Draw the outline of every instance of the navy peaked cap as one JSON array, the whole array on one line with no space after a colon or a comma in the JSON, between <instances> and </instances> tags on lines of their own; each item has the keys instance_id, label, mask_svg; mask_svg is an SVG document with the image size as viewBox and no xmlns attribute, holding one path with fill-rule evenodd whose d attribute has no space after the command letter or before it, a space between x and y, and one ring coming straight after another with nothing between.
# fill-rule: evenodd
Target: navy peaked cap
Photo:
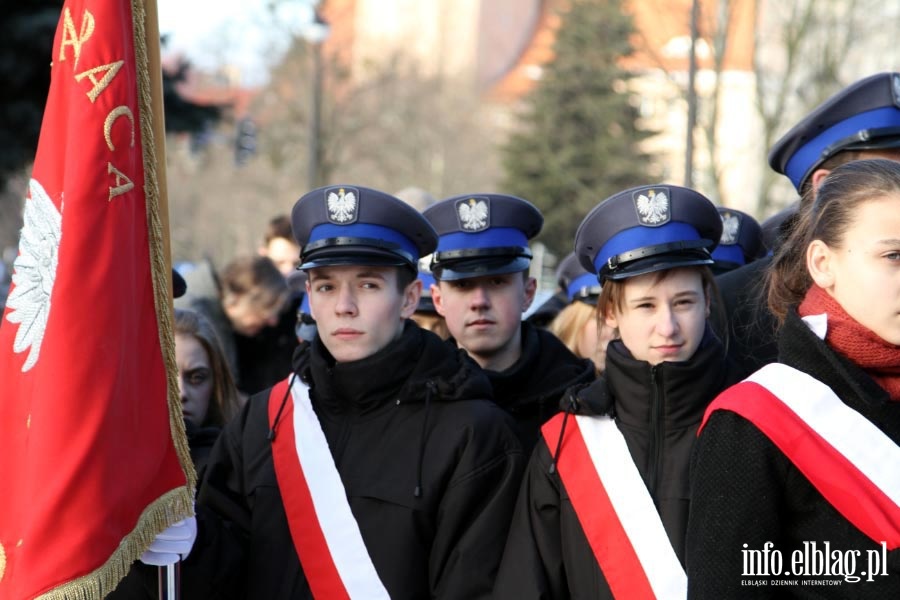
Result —
<instances>
[{"instance_id":1,"label":"navy peaked cap","mask_svg":"<svg viewBox=\"0 0 900 600\"><path fill-rule=\"evenodd\" d=\"M432 295L430 287L435 281L434 277L430 269L431 255L420 258L418 265L418 274L417 278L422 282L422 290L416 312L421 312L433 314L437 314L435 309Z\"/></svg>"},{"instance_id":2,"label":"navy peaked cap","mask_svg":"<svg viewBox=\"0 0 900 600\"><path fill-rule=\"evenodd\" d=\"M768 158L770 166L777 172L786 175L799 192L812 172L824 161L844 150L867 150L900 147L900 73L886 72L867 77L847 87L825 101L782 137L772 148Z\"/></svg>"},{"instance_id":3,"label":"navy peaked cap","mask_svg":"<svg viewBox=\"0 0 900 600\"><path fill-rule=\"evenodd\" d=\"M757 220L750 215L741 211L724 207L717 207L722 221L722 234L718 246L712 251L712 257L715 262L714 270L719 273L730 270L751 262L763 256L766 250L763 241L761 227Z\"/></svg>"},{"instance_id":4,"label":"navy peaked cap","mask_svg":"<svg viewBox=\"0 0 900 600\"><path fill-rule=\"evenodd\" d=\"M632 188L618 193L604 200L587 215L578 228L575 238L575 252L582 266L598 275L600 281L621 279L676 267L713 264L711 253L721 239L722 221L714 204L703 195L693 190L678 186L661 184Z\"/></svg>"},{"instance_id":5,"label":"navy peaked cap","mask_svg":"<svg viewBox=\"0 0 900 600\"><path fill-rule=\"evenodd\" d=\"M403 201L389 194L371 188L347 185L336 185L316 189L302 196L296 203L292 211L292 225L294 236L301 249L301 270L323 266L350 265L405 266L415 270L420 258L434 251L437 241L437 235L429 223L420 213Z\"/></svg>"},{"instance_id":6,"label":"navy peaked cap","mask_svg":"<svg viewBox=\"0 0 900 600\"><path fill-rule=\"evenodd\" d=\"M559 286L565 291L570 302L578 300L594 305L602 289L596 272L586 270L581 264L574 252L567 255L559 264L556 271L556 275Z\"/></svg>"},{"instance_id":7,"label":"navy peaked cap","mask_svg":"<svg viewBox=\"0 0 900 600\"><path fill-rule=\"evenodd\" d=\"M448 281L482 276L520 272L528 269L532 255L528 245L529 240L540 232L543 225L543 216L537 208L527 201L514 196L499 194L466 194L445 199L427 208L423 214L434 227L439 236L438 246L433 258L431 268L436 279Z\"/></svg>"}]
</instances>

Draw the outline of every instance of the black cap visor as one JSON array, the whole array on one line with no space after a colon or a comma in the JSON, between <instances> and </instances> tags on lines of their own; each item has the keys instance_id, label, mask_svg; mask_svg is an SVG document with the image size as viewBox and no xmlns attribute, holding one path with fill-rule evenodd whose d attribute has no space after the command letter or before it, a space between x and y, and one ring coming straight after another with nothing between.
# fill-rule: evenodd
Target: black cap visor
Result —
<instances>
[{"instance_id":1,"label":"black cap visor","mask_svg":"<svg viewBox=\"0 0 900 600\"><path fill-rule=\"evenodd\" d=\"M711 266L712 273L717 276L739 268L744 265L735 262L720 260L716 260L714 265Z\"/></svg>"},{"instance_id":2,"label":"black cap visor","mask_svg":"<svg viewBox=\"0 0 900 600\"><path fill-rule=\"evenodd\" d=\"M600 294L602 290L602 288L599 284L595 286L583 287L576 291L571 301L579 301L592 306L596 306Z\"/></svg>"},{"instance_id":3,"label":"black cap visor","mask_svg":"<svg viewBox=\"0 0 900 600\"><path fill-rule=\"evenodd\" d=\"M432 297L423 293L420 297L417 307L416 312L422 313L437 314Z\"/></svg>"},{"instance_id":4,"label":"black cap visor","mask_svg":"<svg viewBox=\"0 0 900 600\"><path fill-rule=\"evenodd\" d=\"M391 249L387 247L376 247L368 244L362 245L347 244L345 245L332 245L315 248L305 248L302 256L303 262L297 269L306 270L319 267L359 265L364 266L398 266L407 267L416 272L418 262L401 249Z\"/></svg>"},{"instance_id":5,"label":"black cap visor","mask_svg":"<svg viewBox=\"0 0 900 600\"><path fill-rule=\"evenodd\" d=\"M706 247L682 248L675 250L664 250L668 244L658 246L627 253L611 258L608 264L600 270L600 277L604 280L618 280L654 272L675 268L693 266L711 265L716 264ZM655 248L661 249L657 252L651 252ZM705 240L699 242L712 243Z\"/></svg>"},{"instance_id":6,"label":"black cap visor","mask_svg":"<svg viewBox=\"0 0 900 600\"><path fill-rule=\"evenodd\" d=\"M436 261L432 263L432 273L437 281L452 281L485 276L506 274L526 271L530 266L531 257L523 256L491 256L493 257L472 258L442 261Z\"/></svg>"}]
</instances>

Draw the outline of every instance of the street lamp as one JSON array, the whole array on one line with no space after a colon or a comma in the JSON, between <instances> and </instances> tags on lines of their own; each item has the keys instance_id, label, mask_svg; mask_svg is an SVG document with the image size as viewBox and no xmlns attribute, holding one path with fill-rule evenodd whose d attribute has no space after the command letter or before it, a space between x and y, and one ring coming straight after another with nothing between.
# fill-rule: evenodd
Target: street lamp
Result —
<instances>
[{"instance_id":1,"label":"street lamp","mask_svg":"<svg viewBox=\"0 0 900 600\"><path fill-rule=\"evenodd\" d=\"M319 184L320 143L322 88L322 79L323 71L321 45L330 35L330 25L315 11L311 21L301 28L300 35L309 45L312 57L312 80L309 124L308 159L308 189L315 189Z\"/></svg>"}]
</instances>

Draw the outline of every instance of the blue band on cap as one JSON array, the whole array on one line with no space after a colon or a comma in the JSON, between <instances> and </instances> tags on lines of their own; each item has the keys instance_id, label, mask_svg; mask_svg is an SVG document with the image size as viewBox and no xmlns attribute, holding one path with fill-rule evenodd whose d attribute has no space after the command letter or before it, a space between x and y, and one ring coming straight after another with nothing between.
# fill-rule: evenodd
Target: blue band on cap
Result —
<instances>
[{"instance_id":1,"label":"blue band on cap","mask_svg":"<svg viewBox=\"0 0 900 600\"><path fill-rule=\"evenodd\" d=\"M572 301L578 293L584 288L596 287L600 285L597 275L592 273L586 273L574 279L567 287L567 295L569 300Z\"/></svg>"},{"instance_id":2,"label":"blue band on cap","mask_svg":"<svg viewBox=\"0 0 900 600\"><path fill-rule=\"evenodd\" d=\"M719 245L712 253L712 258L716 261L723 261L739 265L744 265L746 262L742 248L738 245L734 244L732 245Z\"/></svg>"},{"instance_id":3,"label":"blue band on cap","mask_svg":"<svg viewBox=\"0 0 900 600\"><path fill-rule=\"evenodd\" d=\"M696 240L702 239L699 233L693 226L686 223L672 221L660 227L649 227L637 226L621 231L609 239L599 251L594 260L595 269L599 272L607 263L608 259L623 253L649 246L681 241Z\"/></svg>"},{"instance_id":4,"label":"blue band on cap","mask_svg":"<svg viewBox=\"0 0 900 600\"><path fill-rule=\"evenodd\" d=\"M798 149L785 166L785 173L798 189L808 170L822 158L821 153L833 143L856 134L861 131L889 127L895 127L900 126L900 110L892 105L861 113L840 122L827 129Z\"/></svg>"},{"instance_id":5,"label":"blue band on cap","mask_svg":"<svg viewBox=\"0 0 900 600\"><path fill-rule=\"evenodd\" d=\"M349 225L338 225L326 223L315 226L311 231L307 245L318 240L341 237L353 237L378 239L396 244L412 256L415 262L420 256L417 246L405 236L391 228L383 226L365 223L356 223Z\"/></svg>"},{"instance_id":6,"label":"blue band on cap","mask_svg":"<svg viewBox=\"0 0 900 600\"><path fill-rule=\"evenodd\" d=\"M429 289L430 285L435 283L435 277L430 273L419 271L418 274L418 279L422 282L423 286L423 290L427 291Z\"/></svg>"},{"instance_id":7,"label":"blue band on cap","mask_svg":"<svg viewBox=\"0 0 900 600\"><path fill-rule=\"evenodd\" d=\"M498 227L475 233L455 232L444 235L439 238L437 252L444 252L465 249L474 249L500 247L510 247L517 246L528 247L528 238L523 232L515 228L502 228Z\"/></svg>"}]
</instances>

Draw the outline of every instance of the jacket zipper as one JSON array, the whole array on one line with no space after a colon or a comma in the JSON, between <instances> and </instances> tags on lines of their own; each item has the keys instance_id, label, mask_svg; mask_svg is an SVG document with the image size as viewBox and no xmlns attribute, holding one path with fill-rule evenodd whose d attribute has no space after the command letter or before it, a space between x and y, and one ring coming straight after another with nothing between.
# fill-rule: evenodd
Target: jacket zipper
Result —
<instances>
[{"instance_id":1,"label":"jacket zipper","mask_svg":"<svg viewBox=\"0 0 900 600\"><path fill-rule=\"evenodd\" d=\"M650 420L650 438L648 452L649 463L647 473L647 482L648 490L656 506L657 502L656 492L663 451L664 423L662 412L663 396L660 379L657 373L657 366L651 366L650 371L650 381L652 389Z\"/></svg>"}]
</instances>

